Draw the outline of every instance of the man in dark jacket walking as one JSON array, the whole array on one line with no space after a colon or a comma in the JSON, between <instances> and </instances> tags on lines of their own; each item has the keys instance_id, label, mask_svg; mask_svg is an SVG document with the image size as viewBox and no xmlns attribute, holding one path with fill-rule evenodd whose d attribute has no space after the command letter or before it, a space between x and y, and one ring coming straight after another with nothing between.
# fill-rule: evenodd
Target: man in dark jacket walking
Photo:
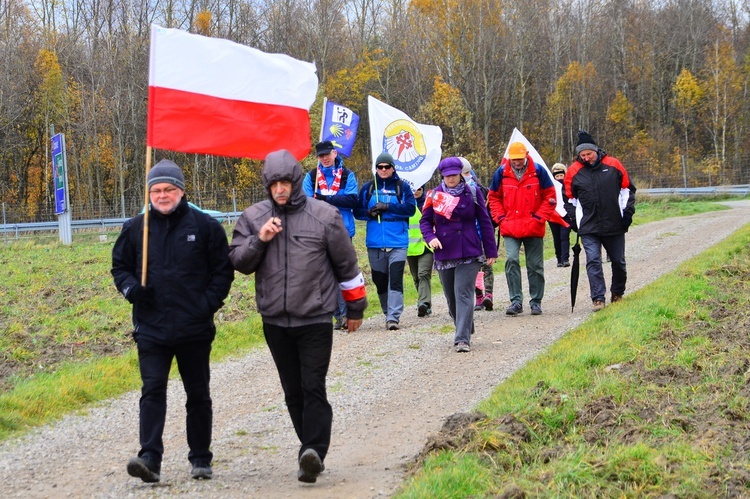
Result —
<instances>
[{"instance_id":1,"label":"man in dark jacket walking","mask_svg":"<svg viewBox=\"0 0 750 499\"><path fill-rule=\"evenodd\" d=\"M360 327L367 302L364 280L357 264L357 255L339 211L333 206L323 201L306 197L302 187L303 180L302 167L288 151L282 150L268 154L261 177L269 198L247 208L237 221L230 246L230 258L236 270L244 274L255 274L256 302L258 311L262 317L264 335L280 376L288 411L301 444L298 455L298 480L313 484L324 469L324 460L329 448L332 424L332 410L326 396L326 379L332 351L333 331L332 317L337 305L337 295L340 289L347 304L347 330L351 333Z\"/></svg>"},{"instance_id":2,"label":"man in dark jacket walking","mask_svg":"<svg viewBox=\"0 0 750 499\"><path fill-rule=\"evenodd\" d=\"M186 431L193 479L209 479L212 475L211 461L212 405L209 387L210 376L209 363L212 342L216 332L213 317L222 305L235 275L228 257L227 235L220 224L212 217L189 206L184 195L184 177L179 167L171 160L162 160L150 170L147 178L150 203L148 234L147 278L144 286L142 277L143 233L143 213L126 221L113 249L111 272L117 289L133 306L134 339L137 345L140 371L143 385L140 401L140 452L127 465L127 473L146 482L159 482L164 448L162 438L166 418L168 376L174 358L177 364L187 396Z\"/></svg>"},{"instance_id":3,"label":"man in dark jacket walking","mask_svg":"<svg viewBox=\"0 0 750 499\"><path fill-rule=\"evenodd\" d=\"M611 303L621 300L624 293L627 279L625 255L625 237L635 212L635 187L621 162L598 147L590 134L582 130L578 134L578 142L576 148L576 160L569 166L564 179L565 195L569 198L565 206L574 229L578 230L586 256L586 266L594 312L604 309L606 289L602 266L601 250L603 246L610 258L612 271Z\"/></svg>"}]
</instances>

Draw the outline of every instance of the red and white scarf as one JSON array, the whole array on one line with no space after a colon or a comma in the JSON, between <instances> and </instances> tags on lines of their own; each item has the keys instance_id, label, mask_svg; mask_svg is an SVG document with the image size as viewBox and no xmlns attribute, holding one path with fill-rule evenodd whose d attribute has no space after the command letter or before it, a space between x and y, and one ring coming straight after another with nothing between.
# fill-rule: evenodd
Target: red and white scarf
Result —
<instances>
[{"instance_id":1,"label":"red and white scarf","mask_svg":"<svg viewBox=\"0 0 750 499\"><path fill-rule=\"evenodd\" d=\"M340 188L340 184L343 170L343 168L339 168L334 170L334 177L333 182L329 190L325 176L320 166L318 166L317 171L316 178L316 182L319 190L322 195L333 195L337 194Z\"/></svg>"}]
</instances>

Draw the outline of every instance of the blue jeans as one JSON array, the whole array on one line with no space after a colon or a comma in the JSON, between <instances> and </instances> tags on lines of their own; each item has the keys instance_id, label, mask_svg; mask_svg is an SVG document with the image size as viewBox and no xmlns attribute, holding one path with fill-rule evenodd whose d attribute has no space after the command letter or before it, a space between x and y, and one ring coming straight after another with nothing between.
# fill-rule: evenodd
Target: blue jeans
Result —
<instances>
[{"instance_id":1,"label":"blue jeans","mask_svg":"<svg viewBox=\"0 0 750 499\"><path fill-rule=\"evenodd\" d=\"M368 248L368 257L372 273L372 277L377 291L381 309L386 316L386 321L393 321L398 323L404 307L403 278L407 252L407 248L395 248L388 251L382 249Z\"/></svg>"},{"instance_id":2,"label":"blue jeans","mask_svg":"<svg viewBox=\"0 0 750 499\"><path fill-rule=\"evenodd\" d=\"M187 397L186 406L186 426L187 440L190 450L187 459L192 463L211 463L213 455L210 449L212 434L212 402L209 389L210 377L209 363L211 348L211 340L196 341L174 345L162 345L140 338L137 343L140 372L143 384L140 402L140 446L139 457L144 457L156 464L161 464L164 449L162 437L165 424L167 405L167 389L169 373L173 359L177 359L177 365Z\"/></svg>"},{"instance_id":3,"label":"blue jeans","mask_svg":"<svg viewBox=\"0 0 750 499\"><path fill-rule=\"evenodd\" d=\"M625 291L627 276L625 257L625 234L610 236L600 236L587 234L581 236L582 245L586 255L586 269L590 287L591 301L605 301L606 285L603 272L601 251L602 245L609 256L611 263L612 275L611 292L618 295L623 295Z\"/></svg>"},{"instance_id":4,"label":"blue jeans","mask_svg":"<svg viewBox=\"0 0 750 499\"><path fill-rule=\"evenodd\" d=\"M330 362L333 340L333 324L327 323L288 328L263 323L263 329L265 338L277 368L285 396L286 405L294 427L301 444L299 455L309 448L314 449L323 461L326 457L330 443L333 416L331 407L327 399L326 386L326 378Z\"/></svg>"},{"instance_id":5,"label":"blue jeans","mask_svg":"<svg viewBox=\"0 0 750 499\"><path fill-rule=\"evenodd\" d=\"M476 260L468 264L462 264L452 268L438 271L448 306L450 315L454 322L456 330L454 338L454 346L462 342L470 344L471 336L474 326L474 314L475 296L474 292L477 276L481 263Z\"/></svg>"}]
</instances>

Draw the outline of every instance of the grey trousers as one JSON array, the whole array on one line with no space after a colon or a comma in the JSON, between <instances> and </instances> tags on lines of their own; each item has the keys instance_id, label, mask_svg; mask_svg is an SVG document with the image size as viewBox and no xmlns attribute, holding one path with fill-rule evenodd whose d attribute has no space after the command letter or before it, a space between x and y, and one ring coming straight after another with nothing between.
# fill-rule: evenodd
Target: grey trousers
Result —
<instances>
[{"instance_id":1,"label":"grey trousers","mask_svg":"<svg viewBox=\"0 0 750 499\"><path fill-rule=\"evenodd\" d=\"M477 260L467 264L463 264L453 268L444 270L437 270L448 306L450 315L454 322L456 330L454 340L454 345L463 342L470 344L471 336L474 326L474 314L475 296L474 292L476 279L481 264Z\"/></svg>"}]
</instances>

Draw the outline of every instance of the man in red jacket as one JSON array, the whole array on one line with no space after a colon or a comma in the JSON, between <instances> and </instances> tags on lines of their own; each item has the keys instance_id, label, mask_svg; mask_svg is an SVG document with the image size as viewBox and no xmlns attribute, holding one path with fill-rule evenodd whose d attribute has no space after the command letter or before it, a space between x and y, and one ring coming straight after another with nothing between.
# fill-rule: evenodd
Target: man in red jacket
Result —
<instances>
[{"instance_id":1,"label":"man in red jacket","mask_svg":"<svg viewBox=\"0 0 750 499\"><path fill-rule=\"evenodd\" d=\"M523 142L512 142L508 149L508 160L504 159L497 171L493 175L488 196L491 216L498 226L505 243L506 253L505 274L508 285L511 304L506 310L506 315L515 316L523 312L523 299L519 253L523 243L526 259L526 264L529 287L531 315L542 315L541 301L544 294L544 272L543 239L546 228L546 223L553 215L557 201L553 182L546 169L536 165Z\"/></svg>"},{"instance_id":2,"label":"man in red jacket","mask_svg":"<svg viewBox=\"0 0 750 499\"><path fill-rule=\"evenodd\" d=\"M618 302L624 294L627 277L625 257L625 234L630 226L635 209L635 195L636 189L621 162L598 147L589 133L582 130L578 132L578 142L576 148L577 158L568 168L564 181L565 194L569 199L565 206L573 227L580 236L586 256L586 266L594 312L604 309L606 289L602 267L601 250L602 245L610 257L612 269L611 302Z\"/></svg>"}]
</instances>

